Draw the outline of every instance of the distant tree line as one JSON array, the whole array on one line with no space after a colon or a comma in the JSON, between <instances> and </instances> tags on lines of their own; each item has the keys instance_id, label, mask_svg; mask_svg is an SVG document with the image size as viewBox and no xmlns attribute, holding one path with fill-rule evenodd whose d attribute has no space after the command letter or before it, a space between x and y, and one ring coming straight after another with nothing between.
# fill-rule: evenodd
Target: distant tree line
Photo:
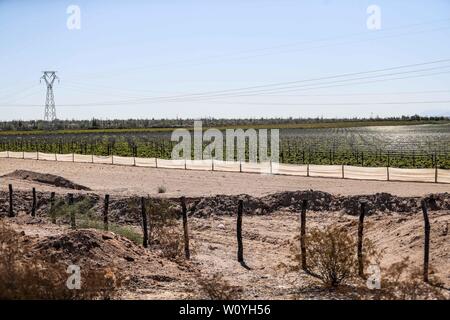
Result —
<instances>
[{"instance_id":1,"label":"distant tree line","mask_svg":"<svg viewBox=\"0 0 450 320\"><path fill-rule=\"evenodd\" d=\"M110 120L98 119L94 118L90 120L57 120L53 122L48 122L41 120L36 120L24 121L20 120L0 122L0 131L22 131L45 130L83 130L106 129L132 129L192 127L194 120L203 120L203 127L221 127L271 125L287 125L344 122L384 122L389 121L396 122L400 121L411 122L421 121L425 122L450 121L450 117L446 116L435 116L431 117L415 115L413 116L390 117L382 118L378 117L374 118L300 118L244 118L238 119L212 118L192 119L194 118L178 119L128 119L124 120L118 119Z\"/></svg>"}]
</instances>

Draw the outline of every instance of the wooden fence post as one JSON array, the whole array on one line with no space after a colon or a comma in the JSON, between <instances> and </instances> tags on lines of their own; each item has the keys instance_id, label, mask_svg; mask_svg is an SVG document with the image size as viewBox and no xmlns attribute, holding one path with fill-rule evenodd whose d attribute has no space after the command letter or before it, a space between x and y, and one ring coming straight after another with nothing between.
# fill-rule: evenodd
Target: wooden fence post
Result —
<instances>
[{"instance_id":1,"label":"wooden fence post","mask_svg":"<svg viewBox=\"0 0 450 320\"><path fill-rule=\"evenodd\" d=\"M309 163L307 165L307 177L311 176L310 175L310 172Z\"/></svg>"},{"instance_id":2,"label":"wooden fence post","mask_svg":"<svg viewBox=\"0 0 450 320\"><path fill-rule=\"evenodd\" d=\"M146 211L145 202L145 198L143 197L141 197L141 209L143 228L143 244L144 248L147 248L148 246L148 224Z\"/></svg>"},{"instance_id":3,"label":"wooden fence post","mask_svg":"<svg viewBox=\"0 0 450 320\"><path fill-rule=\"evenodd\" d=\"M187 213L186 200L184 196L182 197L181 198L182 215L183 223L184 235L185 255L186 259L190 259L189 239L188 226Z\"/></svg>"},{"instance_id":4,"label":"wooden fence post","mask_svg":"<svg viewBox=\"0 0 450 320\"><path fill-rule=\"evenodd\" d=\"M358 231L357 255L358 261L358 273L360 277L364 277L364 271L363 250L363 238L364 220L366 208L367 200L365 199L361 199L360 201L361 209L359 218Z\"/></svg>"},{"instance_id":5,"label":"wooden fence post","mask_svg":"<svg viewBox=\"0 0 450 320\"><path fill-rule=\"evenodd\" d=\"M54 209L55 196L55 192L51 192L50 201L50 214L52 222L52 223L56 224L56 213Z\"/></svg>"},{"instance_id":6,"label":"wooden fence post","mask_svg":"<svg viewBox=\"0 0 450 320\"><path fill-rule=\"evenodd\" d=\"M104 223L104 230L108 231L109 229L108 215L109 205L109 194L107 194L105 195L104 204L103 221Z\"/></svg>"},{"instance_id":7,"label":"wooden fence post","mask_svg":"<svg viewBox=\"0 0 450 320\"><path fill-rule=\"evenodd\" d=\"M306 256L306 213L308 201L305 198L302 202L301 214L301 218L300 235L300 239L301 259L301 266L302 270L306 271L307 269Z\"/></svg>"},{"instance_id":8,"label":"wooden fence post","mask_svg":"<svg viewBox=\"0 0 450 320\"><path fill-rule=\"evenodd\" d=\"M32 203L32 207L31 216L34 217L35 217L36 213L36 190L33 186L32 191L32 196L33 198Z\"/></svg>"},{"instance_id":9,"label":"wooden fence post","mask_svg":"<svg viewBox=\"0 0 450 320\"><path fill-rule=\"evenodd\" d=\"M435 183L438 183L438 168L437 163L436 161L435 170Z\"/></svg>"},{"instance_id":10,"label":"wooden fence post","mask_svg":"<svg viewBox=\"0 0 450 320\"><path fill-rule=\"evenodd\" d=\"M73 194L71 193L68 194L69 199L68 201L70 213L71 228L74 229L76 229L76 221L75 212L73 208L74 201Z\"/></svg>"},{"instance_id":11,"label":"wooden fence post","mask_svg":"<svg viewBox=\"0 0 450 320\"><path fill-rule=\"evenodd\" d=\"M428 276L429 266L429 253L430 231L430 226L428 214L427 204L425 199L424 198L421 202L422 212L423 210L424 226L424 253L423 274L423 281L427 283L429 282Z\"/></svg>"},{"instance_id":12,"label":"wooden fence post","mask_svg":"<svg viewBox=\"0 0 450 320\"><path fill-rule=\"evenodd\" d=\"M14 217L13 202L13 189L12 184L9 184L9 213L9 217Z\"/></svg>"},{"instance_id":13,"label":"wooden fence post","mask_svg":"<svg viewBox=\"0 0 450 320\"><path fill-rule=\"evenodd\" d=\"M244 262L243 251L242 232L242 224L243 204L243 200L239 200L238 206L237 225L237 237L238 249L237 256L238 262L242 263Z\"/></svg>"},{"instance_id":14,"label":"wooden fence post","mask_svg":"<svg viewBox=\"0 0 450 320\"><path fill-rule=\"evenodd\" d=\"M345 179L344 166L344 164L342 164L342 179Z\"/></svg>"}]
</instances>

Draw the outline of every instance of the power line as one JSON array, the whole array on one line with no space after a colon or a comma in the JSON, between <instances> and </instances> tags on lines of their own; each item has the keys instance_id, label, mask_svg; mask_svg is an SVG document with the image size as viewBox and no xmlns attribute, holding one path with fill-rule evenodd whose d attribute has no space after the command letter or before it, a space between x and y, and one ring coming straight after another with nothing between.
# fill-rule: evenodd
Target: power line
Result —
<instances>
[{"instance_id":1,"label":"power line","mask_svg":"<svg viewBox=\"0 0 450 320\"><path fill-rule=\"evenodd\" d=\"M186 59L176 62L171 62L154 65L143 65L134 67L124 68L119 71L114 71L95 73L91 77L84 75L83 78L95 78L110 77L116 74L122 74L127 71L133 71L143 69L150 69L183 64L191 62L201 61L193 65L199 65L209 63L207 60L229 57L247 53L265 51L281 48L292 47L320 42L334 41L337 39L343 39L358 36L367 36L370 32L363 32L351 34L325 38L308 41L291 43L255 49L236 51L237 52L210 56L205 56L200 58ZM331 46L340 45L345 45L354 43L363 42L398 36L407 36L414 35L419 33L437 31L450 28L448 26L430 30L412 31L396 35L387 35L360 40L342 43L331 44ZM450 21L450 18L447 18L400 26L389 28L384 28L376 33L385 33L393 30L414 28L414 27L433 24ZM243 57L236 57L232 59L246 59L273 54L277 54L276 52L274 53L268 53ZM320 45L311 49L329 47L330 45ZM301 48L304 50L308 50L308 48Z\"/></svg>"},{"instance_id":2,"label":"power line","mask_svg":"<svg viewBox=\"0 0 450 320\"><path fill-rule=\"evenodd\" d=\"M141 98L143 99L131 99L119 101L92 103L92 105L119 103L153 102L159 102L179 100L180 99L194 101L200 99L215 97L254 95L261 92L265 93L270 92L281 92L294 91L292 90L285 90L294 88L293 86L281 87L282 85L300 83L321 81L322 80L342 78L350 76L382 72L392 70L396 70L404 68L434 64L450 61L450 59L444 59L429 62L406 65L360 72L340 74L331 76L314 78L295 81L256 86L216 91L211 91L200 93L181 95ZM362 77L325 82L324 84L331 84L360 80L365 79L369 79L409 73L433 70L450 67L448 66L440 66L431 68L405 71L401 72ZM295 90L296 91L303 88L303 90L326 88L338 86L343 86L341 85L323 86L323 84L317 83L295 86ZM383 81L405 79L440 74L447 72L441 72L439 73L435 73L409 77L402 77L380 80ZM248 90L256 88L268 88L263 90ZM368 81L363 83L380 82L378 81ZM348 83L352 85L357 83ZM312 86L319 86L317 87L310 87Z\"/></svg>"},{"instance_id":3,"label":"power line","mask_svg":"<svg viewBox=\"0 0 450 320\"><path fill-rule=\"evenodd\" d=\"M162 103L165 102L176 102L182 99L182 102L191 101L195 101L199 99L208 99L216 97L236 97L254 95L257 93L266 93L309 90L350 85L355 85L367 83L424 77L441 74L446 74L450 72L448 71L393 78L385 78L395 75L419 72L448 68L449 66L442 66L423 69L411 70L399 72L366 76L348 79L341 79L333 81L315 83L298 86L279 87L287 83L293 83L314 82L329 79L334 79L356 75L381 72L389 70L393 70L415 66L428 65L450 61L450 59L443 59L434 61L393 67L360 72L342 74L325 77L315 78L302 80L249 87L200 93L179 96L157 97L151 97L140 99L132 99L126 100L101 102L78 104L68 104L60 106L86 106L107 105L130 104L138 104L154 102ZM380 78L384 78L368 81L359 81L357 80ZM253 88L266 88L262 90L247 90ZM8 106L28 106L26 105L11 105Z\"/></svg>"},{"instance_id":4,"label":"power line","mask_svg":"<svg viewBox=\"0 0 450 320\"><path fill-rule=\"evenodd\" d=\"M429 101L406 101L384 102L347 102L333 103L335 102L327 103L304 102L300 103L283 103L247 102L232 102L214 101L221 104L240 104L263 105L274 105L305 106L330 106L335 105L339 106L352 105L389 105L428 104L443 104L450 103L450 100L434 100ZM59 107L91 107L93 104L64 104ZM0 105L0 107L42 107L39 105L29 105L25 104L21 105L17 104L15 105ZM113 106L115 104L109 104L109 106ZM182 102L180 101L174 101L177 102Z\"/></svg>"}]
</instances>

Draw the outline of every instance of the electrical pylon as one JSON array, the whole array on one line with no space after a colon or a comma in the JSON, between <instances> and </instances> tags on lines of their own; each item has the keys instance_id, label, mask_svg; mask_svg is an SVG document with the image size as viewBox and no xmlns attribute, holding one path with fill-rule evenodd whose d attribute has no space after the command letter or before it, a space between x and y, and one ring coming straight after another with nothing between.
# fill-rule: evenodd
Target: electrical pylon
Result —
<instances>
[{"instance_id":1,"label":"electrical pylon","mask_svg":"<svg viewBox=\"0 0 450 320\"><path fill-rule=\"evenodd\" d=\"M56 78L57 79L59 83L59 79L56 75L56 71L43 71L43 75L40 79L45 81L47 88L44 119L46 121L52 121L56 120L56 109L54 99L53 89L53 85Z\"/></svg>"}]
</instances>

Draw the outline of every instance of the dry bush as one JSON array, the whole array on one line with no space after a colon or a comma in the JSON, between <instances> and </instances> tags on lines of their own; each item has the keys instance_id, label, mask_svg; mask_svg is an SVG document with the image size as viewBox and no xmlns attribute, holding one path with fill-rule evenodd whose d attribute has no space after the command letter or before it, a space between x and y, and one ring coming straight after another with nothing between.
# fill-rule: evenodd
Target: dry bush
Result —
<instances>
[{"instance_id":1,"label":"dry bush","mask_svg":"<svg viewBox=\"0 0 450 320\"><path fill-rule=\"evenodd\" d=\"M164 257L173 260L177 260L184 257L184 234L181 226L181 222L177 219L180 215L179 212L166 200L161 199L149 201L146 206L149 217L149 242L152 246L160 249Z\"/></svg>"},{"instance_id":2,"label":"dry bush","mask_svg":"<svg viewBox=\"0 0 450 320\"><path fill-rule=\"evenodd\" d=\"M113 297L122 283L121 278L117 275L113 269L97 268L90 266L84 266L81 270L81 290L71 290L67 288L66 282L70 275L66 273L67 269L67 265L48 261L44 256L34 251L26 245L22 236L7 226L2 222L0 222L0 299L6 299L11 300L22 299L109 299Z\"/></svg>"},{"instance_id":3,"label":"dry bush","mask_svg":"<svg viewBox=\"0 0 450 320\"><path fill-rule=\"evenodd\" d=\"M358 273L357 267L358 263L356 254L357 244L357 239L343 228L335 226L329 226L323 229L316 228L311 230L306 236L306 248L308 273L316 277L327 287L336 287L347 282L351 279L357 277ZM379 259L380 255L375 249L373 244L369 239L364 240L363 253L364 265L368 265L373 261ZM295 238L296 244L291 248L294 253L293 257L298 266L301 260L301 256L299 252L299 236Z\"/></svg>"},{"instance_id":4,"label":"dry bush","mask_svg":"<svg viewBox=\"0 0 450 320\"><path fill-rule=\"evenodd\" d=\"M163 185L160 186L159 185L157 189L158 193L162 194L160 193L166 193L167 190L165 186Z\"/></svg>"},{"instance_id":5,"label":"dry bush","mask_svg":"<svg viewBox=\"0 0 450 320\"><path fill-rule=\"evenodd\" d=\"M388 268L382 272L381 289L376 290L376 297L379 299L398 300L439 299L446 299L446 297L443 293L442 286L438 278L432 277L430 280L430 284L423 282L423 273L421 268L414 267L410 268L411 264L409 258L405 258L401 261L393 264ZM429 273L433 273L432 268ZM413 269L408 271L408 269Z\"/></svg>"},{"instance_id":6,"label":"dry bush","mask_svg":"<svg viewBox=\"0 0 450 320\"><path fill-rule=\"evenodd\" d=\"M162 256L171 260L177 260L184 257L184 238L181 230L178 230L181 228L172 227L174 228L162 228L157 241L153 242L153 246L161 250Z\"/></svg>"},{"instance_id":7,"label":"dry bush","mask_svg":"<svg viewBox=\"0 0 450 320\"><path fill-rule=\"evenodd\" d=\"M231 286L227 281L223 279L223 274L217 273L211 276L207 277L202 276L199 272L196 276L197 281L202 291L209 299L214 300L236 300L240 298L242 291L240 287L235 286Z\"/></svg>"},{"instance_id":8,"label":"dry bush","mask_svg":"<svg viewBox=\"0 0 450 320\"><path fill-rule=\"evenodd\" d=\"M163 236L171 229L179 224L177 220L180 214L176 210L167 200L163 199L153 200L146 201L146 210L149 216L149 239L150 243L158 243Z\"/></svg>"}]
</instances>

